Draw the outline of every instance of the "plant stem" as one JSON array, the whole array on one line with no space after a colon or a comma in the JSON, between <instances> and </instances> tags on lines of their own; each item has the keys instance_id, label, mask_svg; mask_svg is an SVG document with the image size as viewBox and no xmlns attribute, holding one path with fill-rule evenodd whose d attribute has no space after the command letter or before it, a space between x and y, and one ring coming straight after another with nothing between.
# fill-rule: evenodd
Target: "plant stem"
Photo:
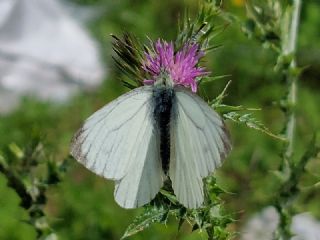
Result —
<instances>
[{"instance_id":1,"label":"plant stem","mask_svg":"<svg viewBox=\"0 0 320 240\"><path fill-rule=\"evenodd\" d=\"M297 85L298 77L296 63L296 49L301 6L301 0L293 0L292 5L287 10L284 20L285 28L283 29L285 36L284 34L282 49L282 55L286 56L290 56L290 61L288 66L284 68L285 76L288 87L288 91L286 99L287 103L284 109L286 115L285 132L286 138L288 142L284 149L283 161L282 166L282 171L285 173L288 167L290 168L290 180L294 173L293 153L295 136L296 120L295 110L297 102ZM294 186L288 187L284 184L280 191L279 199L275 205L280 217L278 226L278 230L276 234L276 239L286 240L291 238L291 234L290 230L291 220L290 206L292 201L292 194L294 194Z\"/></svg>"},{"instance_id":2,"label":"plant stem","mask_svg":"<svg viewBox=\"0 0 320 240\"><path fill-rule=\"evenodd\" d=\"M31 207L32 203L32 198L28 192L27 192L26 188L21 180L12 172L0 163L0 173L3 173L6 177L8 182L7 184L10 188L14 189L21 199L21 201L20 205L24 208L28 210Z\"/></svg>"},{"instance_id":3,"label":"plant stem","mask_svg":"<svg viewBox=\"0 0 320 240\"><path fill-rule=\"evenodd\" d=\"M301 0L293 0L292 10L291 17L291 22L288 36L284 44L283 49L283 53L286 55L292 55L292 59L289 67L286 73L286 77L288 84L288 92L287 99L288 109L286 128L286 137L288 141L288 144L285 151L285 157L290 161L292 160L294 139L295 131L296 119L295 112L295 108L297 100L297 83L298 77L296 73L296 61L295 57L297 37L298 33L299 22L301 6Z\"/></svg>"}]
</instances>

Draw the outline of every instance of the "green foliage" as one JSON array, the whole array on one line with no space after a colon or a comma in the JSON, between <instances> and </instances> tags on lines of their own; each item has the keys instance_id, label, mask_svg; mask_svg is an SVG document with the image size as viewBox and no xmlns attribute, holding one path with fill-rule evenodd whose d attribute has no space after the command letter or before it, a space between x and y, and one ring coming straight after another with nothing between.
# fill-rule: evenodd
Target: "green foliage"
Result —
<instances>
[{"instance_id":1,"label":"green foliage","mask_svg":"<svg viewBox=\"0 0 320 240\"><path fill-rule=\"evenodd\" d=\"M129 225L121 239L124 239L138 233L139 232L144 230L152 224L155 223L159 223L166 224L169 212L167 209L155 207L149 207L151 206L147 207L146 207L144 212L136 217L130 225Z\"/></svg>"},{"instance_id":2,"label":"green foliage","mask_svg":"<svg viewBox=\"0 0 320 240\"><path fill-rule=\"evenodd\" d=\"M292 236L290 230L291 218L294 213L290 207L290 203L294 201L297 197L300 192L298 184L299 184L303 175L306 171L306 165L310 160L314 160L320 152L320 147L317 147L315 137L311 141L308 148L304 154L301 158L297 164L285 161L284 168L276 172L279 179L279 188L274 198L274 205L279 213L280 217L280 223L276 235L276 239L288 238Z\"/></svg>"},{"instance_id":3,"label":"green foliage","mask_svg":"<svg viewBox=\"0 0 320 240\"><path fill-rule=\"evenodd\" d=\"M270 46L279 51L280 51L281 45L282 33L281 33L283 21L283 17L284 9L288 6L288 1L282 1L268 0L266 1L252 0L247 4L248 18L245 23L244 28L249 37L254 37L260 41L267 46Z\"/></svg>"},{"instance_id":4,"label":"green foliage","mask_svg":"<svg viewBox=\"0 0 320 240\"><path fill-rule=\"evenodd\" d=\"M292 207L293 203L299 192L298 184L300 183L302 174L304 173L305 167L308 162L317 156L319 149L314 138L306 152L297 164L294 162L294 149L296 130L296 110L298 89L297 82L303 69L296 66L296 43L298 36L298 31L300 20L300 14L302 1L298 0L288 1L281 1L270 0L265 3L257 4L257 1L251 1L248 5L248 13L251 18L248 21L245 28L249 36L255 36L263 44L276 50L278 57L275 69L282 74L285 80L286 91L284 97L279 101L279 105L285 116L285 121L283 129L287 141L282 150L282 161L278 169L275 173L279 180L279 189L274 197L274 204L280 216L280 221L275 236L276 239L288 239L292 237L290 230L291 220L293 214Z\"/></svg>"},{"instance_id":5,"label":"green foliage","mask_svg":"<svg viewBox=\"0 0 320 240\"><path fill-rule=\"evenodd\" d=\"M156 223L167 224L169 216L174 216L179 224L177 229L180 229L184 222L186 222L191 225L192 231L200 230L200 232L206 232L207 238L210 239L231 239L232 235L227 229L228 224L232 223L233 219L230 215L226 214L220 195L226 192L216 184L216 179L212 176L205 179L205 192L206 200L204 205L197 209L190 209L186 208L177 201L175 195L172 193L171 184L167 182L165 189L162 189L153 201L145 207L142 213L136 217L134 221L130 224L122 238L126 238L146 229L152 224Z\"/></svg>"},{"instance_id":6,"label":"green foliage","mask_svg":"<svg viewBox=\"0 0 320 240\"><path fill-rule=\"evenodd\" d=\"M233 106L222 104L223 99L226 97L226 93L227 89L231 83L231 81L229 81L222 92L212 101L209 103L212 107L214 109L221 114L225 119L230 120L234 122L256 130L275 138L279 140L286 141L286 140L283 136L277 135L273 133L262 123L254 117L253 117L251 112L247 113L249 111L255 111L260 110L262 109L247 108L240 105L241 106ZM241 113L239 112L244 112L245 110L245 113Z\"/></svg>"},{"instance_id":7,"label":"green foliage","mask_svg":"<svg viewBox=\"0 0 320 240\"><path fill-rule=\"evenodd\" d=\"M25 222L33 226L37 233L37 239L44 239L48 237L56 237L53 231L50 227L44 209L47 200L46 193L49 187L60 182L62 175L65 169L64 162L59 163L45 158L47 158L43 149L43 145L39 137L36 134L27 145L22 149L15 144L10 144L6 150L4 156L1 156L0 167L0 172L6 176L7 180L7 185L11 188L15 190L20 199L20 206L26 210L29 216Z\"/></svg>"},{"instance_id":8,"label":"green foliage","mask_svg":"<svg viewBox=\"0 0 320 240\"><path fill-rule=\"evenodd\" d=\"M259 131L264 133L275 138L285 141L285 138L282 137L274 134L263 124L252 116L252 113L249 113L241 114L237 112L230 112L223 115L225 119L231 120L237 123L243 124L248 127Z\"/></svg>"}]
</instances>

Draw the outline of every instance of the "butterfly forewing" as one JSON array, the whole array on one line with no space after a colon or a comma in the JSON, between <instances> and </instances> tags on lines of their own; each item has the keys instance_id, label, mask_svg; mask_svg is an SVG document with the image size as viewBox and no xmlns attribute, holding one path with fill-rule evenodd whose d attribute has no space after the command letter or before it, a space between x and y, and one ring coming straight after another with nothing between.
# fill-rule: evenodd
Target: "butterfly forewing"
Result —
<instances>
[{"instance_id":1,"label":"butterfly forewing","mask_svg":"<svg viewBox=\"0 0 320 240\"><path fill-rule=\"evenodd\" d=\"M93 114L84 124L74 137L71 147L71 154L80 162L85 166L97 174L106 178L116 180L115 199L120 206L127 208L131 208L138 207L151 201L162 186L162 179L163 177L159 152L158 134L154 127L152 112L150 108L152 93L152 87L142 87L131 91L115 100Z\"/></svg>"}]
</instances>

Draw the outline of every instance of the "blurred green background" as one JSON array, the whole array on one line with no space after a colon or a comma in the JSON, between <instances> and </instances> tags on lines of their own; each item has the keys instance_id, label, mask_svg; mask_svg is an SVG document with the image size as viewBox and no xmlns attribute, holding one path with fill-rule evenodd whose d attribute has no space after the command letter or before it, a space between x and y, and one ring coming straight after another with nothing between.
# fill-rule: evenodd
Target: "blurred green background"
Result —
<instances>
[{"instance_id":1,"label":"blurred green background","mask_svg":"<svg viewBox=\"0 0 320 240\"><path fill-rule=\"evenodd\" d=\"M37 131L44 135L46 152L54 159L60 160L68 156L70 139L83 120L100 107L127 91L119 82L120 74L111 58L112 54L110 33L118 35L125 30L135 34L144 42L147 34L151 39L163 38L169 40L174 39L177 31L177 20L186 7L196 14L198 2L193 0L165 0L159 1L127 0L116 1L106 0L69 0L82 5L98 5L103 14L91 21L88 27L99 43L109 75L98 90L80 93L67 103L62 105L41 102L27 97L16 111L5 116L0 116L0 150L13 142L22 147L29 141L33 131ZM213 75L231 74L231 78L216 81L202 87L202 93L205 98L213 98L219 94L229 79L232 80L225 102L233 105L240 105L263 109L254 115L276 134L282 130L284 118L282 113L273 103L284 96L285 88L281 86L281 75L273 71L277 56L270 50L263 49L258 42L246 38L238 25L234 24L227 27L225 31L215 38L216 44L223 44L222 48L209 54L206 58L206 65ZM104 180L85 169L74 160L69 163L68 170L62 183L50 190L46 210L52 227L61 239L119 239L133 219L138 210L125 210L116 205L113 198L113 182ZM277 184L271 171L277 169L281 159L279 155L283 143L253 130L228 122L234 146L232 153L217 173L218 182L226 191L234 193L223 195L227 211L235 213L235 218L240 220L230 226L231 230L238 231L251 214L269 204L272 199L272 195ZM315 132L319 133L320 125L320 81L320 1L304 1L301 18L297 57L299 66L307 66L298 83L299 90L297 115L297 140L295 144L296 158L300 157ZM0 173L0 239L34 239L36 234L33 228L22 220L27 219L27 214L19 205L19 198L13 190L7 187L5 177ZM146 231L138 234L130 239L204 239L197 233L191 234L191 229L185 225L179 233L175 220L171 219L167 226L159 225L152 226ZM296 205L297 211L310 211L315 217L320 218L319 191L310 196L302 194ZM245 6L242 0L229 0L224 3L225 10L245 19ZM303 178L302 186L307 186L319 178L320 161L313 161L306 167L310 173Z\"/></svg>"}]
</instances>

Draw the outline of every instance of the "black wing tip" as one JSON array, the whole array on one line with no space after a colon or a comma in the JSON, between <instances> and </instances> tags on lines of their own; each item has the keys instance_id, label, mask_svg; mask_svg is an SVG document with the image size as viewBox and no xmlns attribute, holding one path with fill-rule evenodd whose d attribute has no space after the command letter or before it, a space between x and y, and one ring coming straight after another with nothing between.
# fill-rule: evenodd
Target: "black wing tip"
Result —
<instances>
[{"instance_id":1,"label":"black wing tip","mask_svg":"<svg viewBox=\"0 0 320 240\"><path fill-rule=\"evenodd\" d=\"M85 163L86 161L86 157L82 152L82 146L83 142L82 135L84 131L84 129L82 126L74 135L71 140L70 145L70 155L76 159L78 161L82 163Z\"/></svg>"}]
</instances>

